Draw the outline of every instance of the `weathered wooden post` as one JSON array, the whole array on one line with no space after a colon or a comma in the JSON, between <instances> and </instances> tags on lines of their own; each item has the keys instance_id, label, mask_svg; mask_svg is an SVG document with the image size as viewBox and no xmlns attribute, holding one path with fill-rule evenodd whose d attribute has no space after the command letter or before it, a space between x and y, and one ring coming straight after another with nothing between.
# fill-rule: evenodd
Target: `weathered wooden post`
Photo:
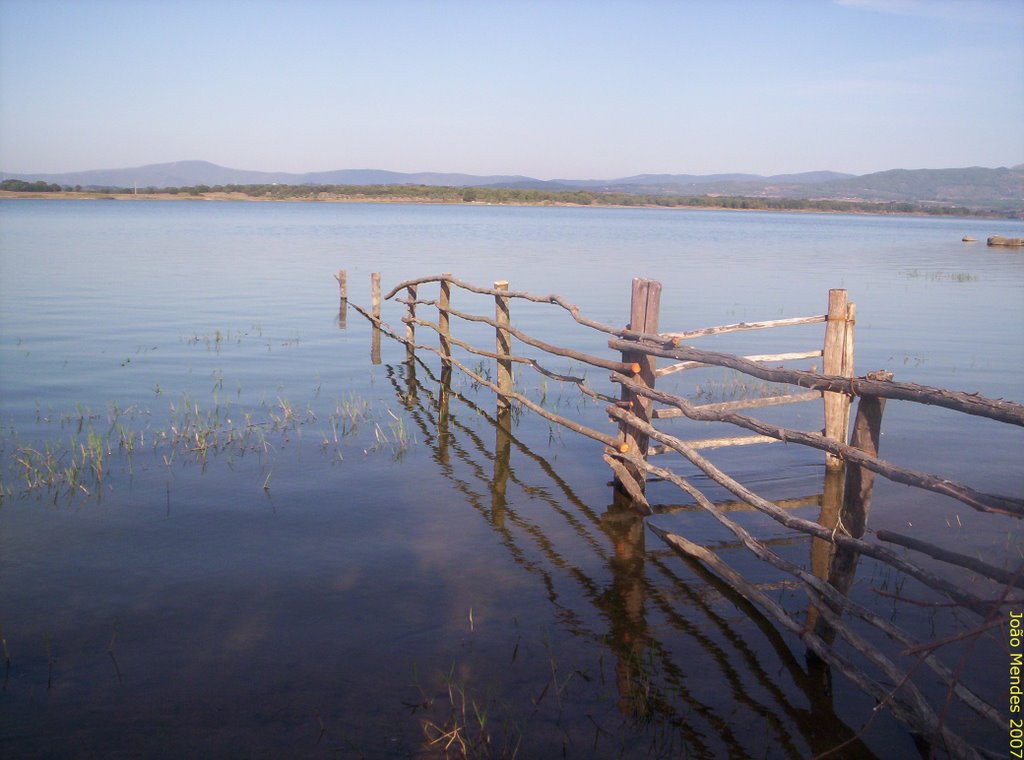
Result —
<instances>
[{"instance_id":1,"label":"weathered wooden post","mask_svg":"<svg viewBox=\"0 0 1024 760\"><path fill-rule=\"evenodd\" d=\"M381 313L381 277L380 273L375 272L371 274L371 314L374 320L379 321Z\"/></svg>"},{"instance_id":2,"label":"weathered wooden post","mask_svg":"<svg viewBox=\"0 0 1024 760\"><path fill-rule=\"evenodd\" d=\"M658 328L661 288L661 282L635 277L632 282L631 305L629 329L636 332L656 333ZM634 379L640 384L654 389L656 358L643 353L623 351L622 362L640 367ZM625 423L620 423L620 450L647 459L649 439L647 435ZM623 405L644 422L651 423L653 401L623 388L621 396ZM626 470L634 482L636 490L643 492L646 475L627 463ZM617 475L615 479L615 489L618 494L628 496L629 488L625 486Z\"/></svg>"},{"instance_id":3,"label":"weathered wooden post","mask_svg":"<svg viewBox=\"0 0 1024 760\"><path fill-rule=\"evenodd\" d=\"M438 320L441 360L440 395L438 417L438 423L439 459L442 464L447 464L449 460L448 445L449 441L449 427L448 422L452 372L449 317L450 297L450 282L446 279L441 279L438 312ZM442 278L451 278L451 273L443 273Z\"/></svg>"},{"instance_id":4,"label":"weathered wooden post","mask_svg":"<svg viewBox=\"0 0 1024 760\"><path fill-rule=\"evenodd\" d=\"M407 361L413 363L415 352L415 324L417 288L414 284L406 287L409 302L408 305L408 317L406 321L406 351Z\"/></svg>"},{"instance_id":5,"label":"weathered wooden post","mask_svg":"<svg viewBox=\"0 0 1024 760\"><path fill-rule=\"evenodd\" d=\"M496 353L502 356L510 356L512 352L511 345L511 336L508 328L510 324L509 307L509 300L507 296L495 294L495 321L498 326L496 330ZM511 400L508 395L512 390L512 363L510 359L497 358L496 363L497 373L496 378L499 391L497 399L498 414L511 408ZM494 282L494 290L501 291L508 291L510 283L506 280Z\"/></svg>"},{"instance_id":6,"label":"weathered wooden post","mask_svg":"<svg viewBox=\"0 0 1024 760\"><path fill-rule=\"evenodd\" d=\"M380 273L375 272L371 274L371 314L373 321L373 326L371 334L371 360L372 364L381 364L381 332L379 328L379 324L381 312L381 286L380 281L381 277Z\"/></svg>"},{"instance_id":7,"label":"weathered wooden post","mask_svg":"<svg viewBox=\"0 0 1024 760\"><path fill-rule=\"evenodd\" d=\"M338 321L339 329L345 329L347 326L347 274L345 269L339 269L335 277L339 285L339 314Z\"/></svg>"},{"instance_id":8,"label":"weathered wooden post","mask_svg":"<svg viewBox=\"0 0 1024 760\"><path fill-rule=\"evenodd\" d=\"M847 291L843 289L830 289L829 294L827 319L823 352L823 374L849 377L853 377L853 305L849 303ZM845 442L849 423L850 397L844 393L826 392L822 395L824 399L824 433L826 437L836 441ZM832 469L840 469L843 464L842 459L826 453L826 467Z\"/></svg>"},{"instance_id":9,"label":"weathered wooden post","mask_svg":"<svg viewBox=\"0 0 1024 760\"><path fill-rule=\"evenodd\" d=\"M451 354L449 317L450 295L450 282L446 279L442 279L440 286L440 292L438 312L438 319L440 350L442 357L441 362L442 372L446 369L450 370L451 366L450 358ZM451 278L451 273L443 273L442 278Z\"/></svg>"}]
</instances>

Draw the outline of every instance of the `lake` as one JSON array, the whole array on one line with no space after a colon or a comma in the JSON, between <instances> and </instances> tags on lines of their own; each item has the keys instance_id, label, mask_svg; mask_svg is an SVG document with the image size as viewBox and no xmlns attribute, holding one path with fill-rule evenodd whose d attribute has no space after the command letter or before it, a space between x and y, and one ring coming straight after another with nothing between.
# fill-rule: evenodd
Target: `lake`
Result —
<instances>
[{"instance_id":1,"label":"lake","mask_svg":"<svg viewBox=\"0 0 1024 760\"><path fill-rule=\"evenodd\" d=\"M421 350L422 365L407 365L404 346L384 338L380 365L370 362L371 327L351 308L340 325L335 271L346 269L350 301L368 308L370 272L381 272L385 291L404 279L444 272L485 287L506 278L514 290L560 294L592 319L618 326L628 321L630 280L644 276L662 281L662 331L825 313L828 288L846 288L857 306L856 371L890 369L897 379L1024 402L1024 254L983 244L988 235L1024 236L1019 221L682 210L450 205L0 200L0 618L5 670L0 698L0 756L434 757L450 756L811 756L849 739L846 756L911 756L914 739L885 712L869 722L873 699L804 663L804 649L709 572L674 555L638 518L615 510L600 446L526 411L514 414L510 436L496 426L493 394L456 372L443 420L438 357ZM882 456L899 464L1014 497L1024 493L1021 429L928 407L889 402L883 423ZM879 479L869 527L900 530L1011 569L1024 550L1018 523ZM714 462L770 499L814 497L823 490L824 458L797 445L723 449ZM649 520L706 545L762 583L789 611L806 610L807 596L750 557L670 483L652 483L648 498L667 508ZM557 308L513 301L513 324L544 340L615 358L604 335L583 330ZM614 432L602 405L517 368L519 391L596 429ZM698 345L742 354L820 348L821 325L724 336ZM1005 642L996 636L970 652L968 671L994 705L1004 705ZM894 609L870 584L917 592L913 583L862 560L852 596L885 612ZM735 517L792 561L807 565L810 545L753 512ZM728 393L737 379L719 369L675 379L681 393ZM923 607L898 621L925 639L956 629L943 615ZM820 428L820 404L766 411L763 418L807 429ZM491 328L452 321L456 336L493 347ZM1002 752L1004 739L965 719L956 729ZM494 300L456 292L453 306L486 315ZM404 306L387 301L382 318L400 331ZM604 371L589 368L588 383L616 394ZM715 500L729 497L702 476L692 477ZM814 498L795 512L816 520ZM580 371L570 362L551 362L555 371Z\"/></svg>"}]
</instances>

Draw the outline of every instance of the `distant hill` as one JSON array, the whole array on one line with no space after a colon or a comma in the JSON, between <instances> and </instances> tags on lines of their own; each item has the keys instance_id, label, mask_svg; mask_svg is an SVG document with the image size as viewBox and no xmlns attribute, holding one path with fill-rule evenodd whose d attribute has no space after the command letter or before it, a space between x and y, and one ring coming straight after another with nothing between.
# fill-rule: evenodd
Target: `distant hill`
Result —
<instances>
[{"instance_id":1,"label":"distant hill","mask_svg":"<svg viewBox=\"0 0 1024 760\"><path fill-rule=\"evenodd\" d=\"M579 184L567 179L558 181L565 185L609 192L684 195L717 195L881 202L887 201L955 205L973 209L1024 212L1024 164L1009 168L989 168L977 167L946 169L892 170L858 176L827 172L761 177L754 175L642 175L600 183L588 181Z\"/></svg>"},{"instance_id":2,"label":"distant hill","mask_svg":"<svg viewBox=\"0 0 1024 760\"><path fill-rule=\"evenodd\" d=\"M227 168L205 161L192 160L121 169L95 170L57 174L31 174L3 172L3 179L13 178L89 188L132 187L147 187L160 188L202 185L285 184L295 185L320 184L363 185L394 184L419 184L443 186L477 186L526 181L527 177L502 175L492 176L434 173L403 173L387 171L353 169L306 173L266 172Z\"/></svg>"},{"instance_id":3,"label":"distant hill","mask_svg":"<svg viewBox=\"0 0 1024 760\"><path fill-rule=\"evenodd\" d=\"M991 168L975 167L951 169L892 170L823 183L815 187L815 192L822 192L833 198L847 197L875 201L922 201L969 206L984 206L994 208L1021 208L1024 204L1024 164L1011 168Z\"/></svg>"},{"instance_id":4,"label":"distant hill","mask_svg":"<svg viewBox=\"0 0 1024 760\"><path fill-rule=\"evenodd\" d=\"M3 179L19 179L86 188L151 188L267 184L300 185L414 185L606 192L665 195L712 195L951 204L969 208L1003 211L1024 211L1024 164L1009 168L896 169L859 176L826 171L766 176L739 173L704 175L674 174L646 174L614 179L559 179L547 181L518 175L476 175L453 173L406 173L367 169L351 169L306 173L266 172L227 168L204 161L183 161L121 169L97 170L59 174L3 173Z\"/></svg>"}]
</instances>

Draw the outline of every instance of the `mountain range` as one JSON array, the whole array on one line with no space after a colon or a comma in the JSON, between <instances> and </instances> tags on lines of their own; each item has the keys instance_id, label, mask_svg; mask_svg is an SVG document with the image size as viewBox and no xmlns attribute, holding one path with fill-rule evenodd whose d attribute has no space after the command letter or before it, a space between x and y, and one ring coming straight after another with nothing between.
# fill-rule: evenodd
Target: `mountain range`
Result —
<instances>
[{"instance_id":1,"label":"mountain range","mask_svg":"<svg viewBox=\"0 0 1024 760\"><path fill-rule=\"evenodd\" d=\"M368 169L350 169L305 173L270 172L234 169L203 161L182 161L136 167L52 174L2 172L3 178L39 181L89 189L137 187L148 188L264 184L305 185L418 185L539 189L557 191L625 192L638 194L721 195L953 204L977 209L1018 210L1024 207L1024 164L1008 168L895 169L858 176L830 171L764 176L753 174L645 174L613 179L566 179L542 180L520 175L478 175L434 172L408 173Z\"/></svg>"}]
</instances>

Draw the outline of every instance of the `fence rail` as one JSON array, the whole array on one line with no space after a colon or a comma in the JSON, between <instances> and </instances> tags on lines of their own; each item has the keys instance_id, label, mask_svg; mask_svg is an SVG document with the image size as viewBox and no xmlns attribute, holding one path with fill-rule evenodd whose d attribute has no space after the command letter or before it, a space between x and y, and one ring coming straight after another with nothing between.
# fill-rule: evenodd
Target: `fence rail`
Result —
<instances>
[{"instance_id":1,"label":"fence rail","mask_svg":"<svg viewBox=\"0 0 1024 760\"><path fill-rule=\"evenodd\" d=\"M410 363L418 350L438 355L443 371L454 367L496 394L499 422L515 403L557 424L603 444L602 457L614 473L616 494L644 515L655 513L645 495L649 476L676 485L760 559L801 582L811 602L803 622L723 562L715 552L652 524L647 525L672 549L703 564L804 643L810 653L842 673L936 747L956 757L979 757L978 751L945 724L945 711L930 704L913 680L915 667L900 667L885 649L853 628L842 616L855 616L928 667L964 705L1002 732L1009 728L1000 711L980 697L936 654L946 642L922 642L847 596L861 554L913 578L976 617L963 636L976 636L1006 621L1007 607L1024 603L1014 590L1024 588L1024 565L1010 571L907 536L879 530L873 542L865 538L875 476L947 496L982 512L1013 519L1024 517L1024 498L980 492L962 483L887 462L878 455L882 419L887 399L924 404L1024 427L1024 404L898 381L884 371L853 375L856 310L844 290L830 290L827 314L673 332L659 329L661 284L651 280L634 280L628 326L619 329L585 317L577 306L560 297L510 290L506 280L484 288L444 274L399 282L382 298L404 304L404 337L380 319L380 275L371 278L371 310L350 304L374 324L372 356L379 363L379 336L382 332L406 345ZM834 481L817 522L803 518L748 489L701 454L700 450L780 441L799 444L826 454L826 483ZM729 517L724 509L670 467L652 464L651 455L677 454L749 508L761 512L789 530L812 539L812 572L785 559ZM799 388L796 392L702 404L655 387L657 379L708 366L726 368L758 380ZM529 367L546 377L569 384L591 400L606 403L607 416L619 424L618 435L609 435L545 408L513 388L513 366ZM513 326L511 303L516 299L561 307L578 325L609 335L606 346L618 356L600 356L544 341ZM682 342L734 332L819 324L825 325L822 349L742 356L695 348ZM796 430L764 422L739 411L824 399L822 432ZM546 368L537 357L517 354L512 339L522 346L608 371L619 396L601 390L582 377ZM745 430L749 435L685 440L658 428L655 423L679 418L727 424ZM452 318L490 326L496 331L494 351L453 336ZM983 582L968 589L908 558L911 552L975 574ZM453 288L494 298L494 317L470 313L453 307ZM455 350L495 361L494 381L458 358ZM765 365L815 359L822 360L822 372ZM416 327L437 333L437 346L417 342ZM439 290L437 299L419 297L419 286L436 283ZM343 313L349 304L344 271L338 275ZM417 307L436 309L436 323L417 315ZM847 644L843 654L833 644L837 637ZM850 427L852 401L859 401ZM673 362L659 368L659 358Z\"/></svg>"}]
</instances>

